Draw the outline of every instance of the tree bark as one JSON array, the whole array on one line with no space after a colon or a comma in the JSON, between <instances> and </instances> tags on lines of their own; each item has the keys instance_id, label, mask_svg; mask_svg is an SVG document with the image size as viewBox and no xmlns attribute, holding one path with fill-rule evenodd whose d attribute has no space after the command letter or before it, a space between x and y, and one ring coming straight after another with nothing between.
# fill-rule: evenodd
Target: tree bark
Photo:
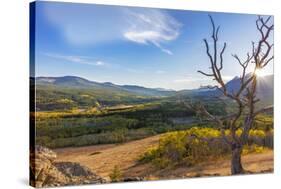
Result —
<instances>
[{"instance_id":1,"label":"tree bark","mask_svg":"<svg viewBox=\"0 0 281 189\"><path fill-rule=\"evenodd\" d=\"M234 175L239 174L243 174L244 172L244 170L242 166L241 159L242 150L243 146L239 144L235 143L233 144L232 145L232 151L231 168L231 174Z\"/></svg>"}]
</instances>

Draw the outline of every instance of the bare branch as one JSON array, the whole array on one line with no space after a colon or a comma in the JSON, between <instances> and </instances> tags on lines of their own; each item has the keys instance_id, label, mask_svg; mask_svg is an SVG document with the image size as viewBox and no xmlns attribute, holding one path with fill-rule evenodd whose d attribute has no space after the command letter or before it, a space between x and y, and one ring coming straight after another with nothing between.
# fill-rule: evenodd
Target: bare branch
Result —
<instances>
[{"instance_id":1,"label":"bare branch","mask_svg":"<svg viewBox=\"0 0 281 189\"><path fill-rule=\"evenodd\" d=\"M226 48L226 44L224 41L224 45L220 53L220 63L219 70L221 71L223 67L223 54Z\"/></svg>"},{"instance_id":2,"label":"bare branch","mask_svg":"<svg viewBox=\"0 0 281 189\"><path fill-rule=\"evenodd\" d=\"M270 16L264 21L262 17L259 16L257 20L256 21L256 26L261 36L261 38L258 43L257 47L255 48L254 57L256 66L258 69L262 68L268 64L273 58L270 58L268 61L267 59L270 53L273 46L273 44L269 44L268 39L271 32L272 30L273 32L274 24L268 25L268 23L271 18ZM262 53L263 49L263 47L265 47L264 49L265 53ZM266 62L265 64L263 63Z\"/></svg>"},{"instance_id":3,"label":"bare branch","mask_svg":"<svg viewBox=\"0 0 281 189\"><path fill-rule=\"evenodd\" d=\"M196 71L206 76L210 76L209 77L214 76L214 74L209 74L199 70L200 71Z\"/></svg>"},{"instance_id":4,"label":"bare branch","mask_svg":"<svg viewBox=\"0 0 281 189\"><path fill-rule=\"evenodd\" d=\"M274 56L272 56L267 60L266 60L262 66L263 67L264 67L270 62L274 59Z\"/></svg>"},{"instance_id":5,"label":"bare branch","mask_svg":"<svg viewBox=\"0 0 281 189\"><path fill-rule=\"evenodd\" d=\"M202 40L204 41L206 48L206 52L210 60L211 64L214 64L213 58L210 53L209 49L209 45L206 39Z\"/></svg>"},{"instance_id":6,"label":"bare branch","mask_svg":"<svg viewBox=\"0 0 281 189\"><path fill-rule=\"evenodd\" d=\"M217 123L220 129L221 134L226 143L231 144L231 143L227 137L226 138L225 132L223 128L224 128L223 122L218 117L211 114L207 111L203 104L199 103L195 103L197 104L189 104L189 108L190 107L193 109L203 117L207 118L210 121Z\"/></svg>"},{"instance_id":7,"label":"bare branch","mask_svg":"<svg viewBox=\"0 0 281 189\"><path fill-rule=\"evenodd\" d=\"M266 107L256 111L255 109L256 103L260 101L257 97L256 93L257 91L257 75L255 74L256 70L264 68L270 62L274 59L272 52L273 45L269 41L270 34L274 27L273 24L270 24L271 16L264 20L264 17L259 16L256 21L256 27L262 38L257 42L252 42L252 48L250 53L247 53L246 59L243 60L235 54L232 55L242 68L242 73L240 79L240 85L238 90L234 93L229 92L222 78L221 70L223 69L223 57L226 47L226 42L220 52L218 51L217 42L218 42L219 28L215 24L211 16L209 15L212 27L212 33L211 37L213 41L213 54L210 53L210 47L208 42L205 38L204 41L206 48L206 53L209 57L211 73L206 73L202 71L197 71L206 76L211 77L219 84L211 88L215 88L220 91L221 91L223 95L235 101L237 105L237 109L235 113L227 115L223 117L214 116L207 111L203 104L200 104L193 107L198 114L206 118L210 121L217 123L226 141L231 145L233 154L235 153L235 157L241 157L242 146L248 141L249 132L252 127L256 117L259 113L272 111L273 107ZM230 139L226 137L225 138L223 121L227 121L227 123L231 132ZM250 63L254 63L254 72L248 77L247 71ZM239 170L231 169L234 174L243 172L243 168L240 166ZM243 127L241 136L237 136L236 132L239 127ZM239 125L239 121L242 117L245 120L242 126Z\"/></svg>"}]
</instances>

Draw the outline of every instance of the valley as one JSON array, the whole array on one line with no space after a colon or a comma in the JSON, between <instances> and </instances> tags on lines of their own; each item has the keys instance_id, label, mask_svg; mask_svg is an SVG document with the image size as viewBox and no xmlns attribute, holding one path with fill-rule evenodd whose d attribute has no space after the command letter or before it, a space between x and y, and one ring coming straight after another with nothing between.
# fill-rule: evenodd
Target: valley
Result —
<instances>
[{"instance_id":1,"label":"valley","mask_svg":"<svg viewBox=\"0 0 281 189\"><path fill-rule=\"evenodd\" d=\"M36 121L36 144L53 150L57 155L55 163L73 162L88 168L109 182L113 182L125 180L151 180L221 175L230 175L230 149L223 141L217 124L206 119L202 119L189 104L196 102L203 103L207 110L214 115L221 117L235 111L237 107L233 101L220 97L217 90L199 90L201 89L176 91L160 89L152 89L138 86L124 85L116 85L110 82L102 83L94 82L78 77L69 76L60 78L48 77L31 78L31 84L36 81L36 112L32 114ZM257 116L254 127L250 132L250 141L243 151L243 164L249 173L273 172L273 115L271 111ZM272 82L270 77L266 77L258 89L258 94L261 99L258 106L273 105L273 97L270 91ZM237 86L237 77L227 83L229 90L235 90ZM227 137L230 137L228 128L225 128ZM194 135L203 137L197 140ZM242 132L238 130L237 135Z\"/></svg>"}]
</instances>

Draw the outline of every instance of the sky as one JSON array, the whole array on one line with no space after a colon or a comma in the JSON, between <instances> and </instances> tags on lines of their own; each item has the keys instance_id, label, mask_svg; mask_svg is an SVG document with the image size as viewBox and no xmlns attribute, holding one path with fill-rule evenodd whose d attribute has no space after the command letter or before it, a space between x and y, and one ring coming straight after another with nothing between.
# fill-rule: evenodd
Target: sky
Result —
<instances>
[{"instance_id":1,"label":"sky","mask_svg":"<svg viewBox=\"0 0 281 189\"><path fill-rule=\"evenodd\" d=\"M212 16L216 24L220 26L219 40L218 45L220 49L225 41L227 45L224 56L224 66L222 73L225 82L241 74L241 68L231 54L236 54L242 58L246 58L246 53L251 50L251 42L259 40L259 34L256 29L255 22L257 15L204 12L181 10L157 9L133 7L86 4L49 2L38 2L36 5L35 50L35 76L79 76L93 81L104 82L111 82L117 84L126 84L143 86L153 88L161 88L177 90L197 88L201 86L214 84L211 78L201 75L197 70L208 72L210 66L203 41L204 37L210 41L211 33L211 26L208 14ZM272 62L264 71L264 75L273 73Z\"/></svg>"}]
</instances>

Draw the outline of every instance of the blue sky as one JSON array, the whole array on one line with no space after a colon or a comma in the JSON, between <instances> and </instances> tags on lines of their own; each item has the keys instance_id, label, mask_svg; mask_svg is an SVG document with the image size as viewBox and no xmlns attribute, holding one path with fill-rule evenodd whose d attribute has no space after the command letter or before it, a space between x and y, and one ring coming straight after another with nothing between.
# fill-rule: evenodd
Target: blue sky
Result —
<instances>
[{"instance_id":1,"label":"blue sky","mask_svg":"<svg viewBox=\"0 0 281 189\"><path fill-rule=\"evenodd\" d=\"M174 90L197 88L202 85L212 84L211 79L199 74L197 70L208 71L209 65L208 59L205 53L205 47L203 43L203 38L210 39L211 27L208 14L212 15L217 25L221 27L219 38L219 47L222 47L223 42L227 42L227 47L225 53L223 75L226 81L240 74L241 68L230 54L237 54L244 58L251 47L251 41L257 41L258 35L255 25L256 15L197 12L193 11L143 8L69 3L43 2L36 2L36 8L35 59L36 63L35 70L36 76L58 76L73 75L83 77L90 80L102 82L112 82L118 84L130 84L156 88L160 87ZM265 69L264 74L273 74L273 67L272 63Z\"/></svg>"}]
</instances>

